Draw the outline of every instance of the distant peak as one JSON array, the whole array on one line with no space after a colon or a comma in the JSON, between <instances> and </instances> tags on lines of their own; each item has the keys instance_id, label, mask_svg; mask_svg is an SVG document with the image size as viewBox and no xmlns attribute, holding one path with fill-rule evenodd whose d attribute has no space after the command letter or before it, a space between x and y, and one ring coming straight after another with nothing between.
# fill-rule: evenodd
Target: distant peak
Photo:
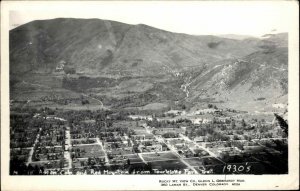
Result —
<instances>
[{"instance_id":1,"label":"distant peak","mask_svg":"<svg viewBox=\"0 0 300 191\"><path fill-rule=\"evenodd\" d=\"M136 26L138 27L152 29L157 29L153 27L145 24L137 24Z\"/></svg>"}]
</instances>

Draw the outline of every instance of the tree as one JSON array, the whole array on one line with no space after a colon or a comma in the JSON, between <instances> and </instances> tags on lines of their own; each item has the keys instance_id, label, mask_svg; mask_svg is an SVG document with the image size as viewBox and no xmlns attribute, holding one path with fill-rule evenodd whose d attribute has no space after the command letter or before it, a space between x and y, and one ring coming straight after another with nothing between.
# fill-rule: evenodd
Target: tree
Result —
<instances>
[{"instance_id":1,"label":"tree","mask_svg":"<svg viewBox=\"0 0 300 191\"><path fill-rule=\"evenodd\" d=\"M130 159L128 157L127 161L127 165L130 165Z\"/></svg>"},{"instance_id":2,"label":"tree","mask_svg":"<svg viewBox=\"0 0 300 191\"><path fill-rule=\"evenodd\" d=\"M84 163L84 161L80 161L80 165L82 166L86 165Z\"/></svg>"},{"instance_id":3,"label":"tree","mask_svg":"<svg viewBox=\"0 0 300 191\"><path fill-rule=\"evenodd\" d=\"M246 123L244 119L242 119L241 124L244 129L246 127Z\"/></svg>"},{"instance_id":4,"label":"tree","mask_svg":"<svg viewBox=\"0 0 300 191\"><path fill-rule=\"evenodd\" d=\"M217 122L216 118L214 117L213 116L212 123L212 124L216 124Z\"/></svg>"},{"instance_id":5,"label":"tree","mask_svg":"<svg viewBox=\"0 0 300 191\"><path fill-rule=\"evenodd\" d=\"M228 130L227 129L226 125L222 125L221 128L222 131Z\"/></svg>"},{"instance_id":6,"label":"tree","mask_svg":"<svg viewBox=\"0 0 300 191\"><path fill-rule=\"evenodd\" d=\"M19 175L27 175L29 172L29 170L31 167L33 171L33 167L29 164L28 168L25 164L25 162L20 160L21 159L13 158L14 159L10 160L10 175L16 174Z\"/></svg>"},{"instance_id":7,"label":"tree","mask_svg":"<svg viewBox=\"0 0 300 191\"><path fill-rule=\"evenodd\" d=\"M83 100L81 101L82 105L89 104L89 101L87 100Z\"/></svg>"},{"instance_id":8,"label":"tree","mask_svg":"<svg viewBox=\"0 0 300 191\"><path fill-rule=\"evenodd\" d=\"M242 150L244 150L244 147L242 143L238 142L237 142L235 146L239 149Z\"/></svg>"},{"instance_id":9,"label":"tree","mask_svg":"<svg viewBox=\"0 0 300 191\"><path fill-rule=\"evenodd\" d=\"M36 164L34 167L33 174L35 175L39 175L40 168L39 170L39 168Z\"/></svg>"},{"instance_id":10,"label":"tree","mask_svg":"<svg viewBox=\"0 0 300 191\"><path fill-rule=\"evenodd\" d=\"M261 128L262 124L261 121L258 121L257 124L257 128Z\"/></svg>"},{"instance_id":11,"label":"tree","mask_svg":"<svg viewBox=\"0 0 300 191\"><path fill-rule=\"evenodd\" d=\"M233 140L239 140L239 137L236 135L234 135L233 138Z\"/></svg>"},{"instance_id":12,"label":"tree","mask_svg":"<svg viewBox=\"0 0 300 191\"><path fill-rule=\"evenodd\" d=\"M251 136L244 135L244 139L248 141L251 141L252 140Z\"/></svg>"},{"instance_id":13,"label":"tree","mask_svg":"<svg viewBox=\"0 0 300 191\"><path fill-rule=\"evenodd\" d=\"M230 126L231 124L231 129L235 129L236 125L234 120L232 120Z\"/></svg>"},{"instance_id":14,"label":"tree","mask_svg":"<svg viewBox=\"0 0 300 191\"><path fill-rule=\"evenodd\" d=\"M152 164L151 163L147 163L145 167L146 170L150 171L151 175L153 172Z\"/></svg>"},{"instance_id":15,"label":"tree","mask_svg":"<svg viewBox=\"0 0 300 191\"><path fill-rule=\"evenodd\" d=\"M286 121L280 116L278 114L274 113L276 119L280 127L287 136L288 134L288 125Z\"/></svg>"},{"instance_id":16,"label":"tree","mask_svg":"<svg viewBox=\"0 0 300 191\"><path fill-rule=\"evenodd\" d=\"M60 168L63 168L64 166L64 159L62 159L64 158L60 159L59 164Z\"/></svg>"}]
</instances>

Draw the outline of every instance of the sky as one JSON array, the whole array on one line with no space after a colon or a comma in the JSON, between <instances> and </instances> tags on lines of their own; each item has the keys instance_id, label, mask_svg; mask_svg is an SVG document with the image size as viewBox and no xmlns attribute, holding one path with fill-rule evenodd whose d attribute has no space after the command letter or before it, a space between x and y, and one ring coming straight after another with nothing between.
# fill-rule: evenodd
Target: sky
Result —
<instances>
[{"instance_id":1,"label":"sky","mask_svg":"<svg viewBox=\"0 0 300 191\"><path fill-rule=\"evenodd\" d=\"M184 33L195 35L206 35L235 34L255 36L260 36L269 33L287 32L294 23L289 21L295 16L291 14L290 9L297 7L295 2L281 1L231 1L227 2L217 1L202 1L174 2L140 1L136 2L132 1L122 2L115 1L107 2L103 1L97 2L39 2L34 2L19 4L12 8L9 15L10 23L10 29L34 20L38 20L51 19L60 17L71 18L96 18L108 20L112 20L130 24L144 24L169 31L173 32Z\"/></svg>"}]
</instances>

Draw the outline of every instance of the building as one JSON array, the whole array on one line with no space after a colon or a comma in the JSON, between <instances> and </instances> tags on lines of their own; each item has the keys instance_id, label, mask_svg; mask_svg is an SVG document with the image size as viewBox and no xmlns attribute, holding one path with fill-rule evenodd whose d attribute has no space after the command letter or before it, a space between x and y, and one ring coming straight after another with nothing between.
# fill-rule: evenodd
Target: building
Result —
<instances>
[{"instance_id":1,"label":"building","mask_svg":"<svg viewBox=\"0 0 300 191\"><path fill-rule=\"evenodd\" d=\"M65 61L61 60L58 64L55 69L55 72L60 72L64 70L64 67L66 63Z\"/></svg>"}]
</instances>

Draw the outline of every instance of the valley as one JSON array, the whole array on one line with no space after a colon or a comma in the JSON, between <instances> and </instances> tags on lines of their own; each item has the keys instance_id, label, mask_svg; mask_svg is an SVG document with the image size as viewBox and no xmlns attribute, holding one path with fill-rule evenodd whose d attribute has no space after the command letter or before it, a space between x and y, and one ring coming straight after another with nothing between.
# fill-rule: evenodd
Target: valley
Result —
<instances>
[{"instance_id":1,"label":"valley","mask_svg":"<svg viewBox=\"0 0 300 191\"><path fill-rule=\"evenodd\" d=\"M287 155L288 127L288 34L283 33L257 38L230 39L223 36L204 35L200 36L168 32L145 25L134 25L99 19L58 19L34 21L18 27L10 31L10 108L11 125L10 134L11 146L10 174L18 175L31 174L92 174L96 172L102 174L156 174L176 172L182 174L288 174ZM232 171L234 165L242 171Z\"/></svg>"}]
</instances>

